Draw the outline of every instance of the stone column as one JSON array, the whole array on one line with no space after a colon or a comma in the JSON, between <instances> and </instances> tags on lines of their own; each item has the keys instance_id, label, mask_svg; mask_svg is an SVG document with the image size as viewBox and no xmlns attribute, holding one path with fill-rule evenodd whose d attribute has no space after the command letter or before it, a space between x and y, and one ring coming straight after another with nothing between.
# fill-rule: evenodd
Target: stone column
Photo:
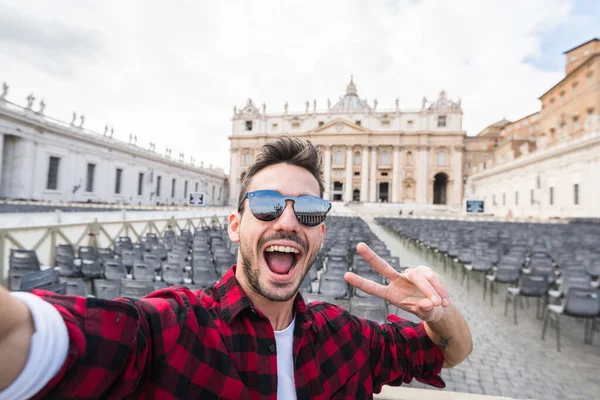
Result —
<instances>
[{"instance_id":1,"label":"stone column","mask_svg":"<svg viewBox=\"0 0 600 400\"><path fill-rule=\"evenodd\" d=\"M417 184L416 182L417 189L416 198L416 202L422 204L427 204L427 195L429 187L428 172L428 163L429 147L425 145L417 146L418 153L417 176Z\"/></svg>"},{"instance_id":2,"label":"stone column","mask_svg":"<svg viewBox=\"0 0 600 400\"><path fill-rule=\"evenodd\" d=\"M400 174L400 146L394 146L393 153L393 159L392 182L392 203L399 203L401 198L401 188L400 181L401 183Z\"/></svg>"},{"instance_id":3,"label":"stone column","mask_svg":"<svg viewBox=\"0 0 600 400\"><path fill-rule=\"evenodd\" d=\"M352 156L352 147L347 145L346 150L346 166L345 164L346 172L345 185L344 202L349 203L352 201L353 195L353 179Z\"/></svg>"},{"instance_id":4,"label":"stone column","mask_svg":"<svg viewBox=\"0 0 600 400\"><path fill-rule=\"evenodd\" d=\"M369 146L363 146L362 155L362 164L361 179L360 202L364 203L369 201L368 191L369 189L368 183L369 183Z\"/></svg>"},{"instance_id":5,"label":"stone column","mask_svg":"<svg viewBox=\"0 0 600 400\"><path fill-rule=\"evenodd\" d=\"M324 182L325 186L324 199L330 201L331 201L331 145L325 146L324 175Z\"/></svg>"},{"instance_id":6,"label":"stone column","mask_svg":"<svg viewBox=\"0 0 600 400\"><path fill-rule=\"evenodd\" d=\"M461 205L463 196L463 158L464 146L458 145L454 146L452 154L452 178L454 182L452 190L452 195L447 204L456 205Z\"/></svg>"},{"instance_id":7,"label":"stone column","mask_svg":"<svg viewBox=\"0 0 600 400\"><path fill-rule=\"evenodd\" d=\"M369 198L369 202L377 202L377 171L378 173L377 166L377 146L372 146L371 151L371 156L370 154L371 160L370 175Z\"/></svg>"},{"instance_id":8,"label":"stone column","mask_svg":"<svg viewBox=\"0 0 600 400\"><path fill-rule=\"evenodd\" d=\"M238 198L238 186L240 157L240 153L239 149L231 149L230 154L230 168L229 191L229 205L235 207L237 206ZM164 187L161 187L161 196L163 190L170 190L170 183L165 179L162 183ZM166 193L170 195L170 191ZM205 197L209 194L205 193ZM169 196L162 196L167 198Z\"/></svg>"},{"instance_id":9,"label":"stone column","mask_svg":"<svg viewBox=\"0 0 600 400\"><path fill-rule=\"evenodd\" d=\"M0 133L0 197L3 193L2 192L2 177L3 167L2 169L3 161L3 156L4 138L4 134ZM0 105L2 101L3 100L0 100Z\"/></svg>"}]
</instances>

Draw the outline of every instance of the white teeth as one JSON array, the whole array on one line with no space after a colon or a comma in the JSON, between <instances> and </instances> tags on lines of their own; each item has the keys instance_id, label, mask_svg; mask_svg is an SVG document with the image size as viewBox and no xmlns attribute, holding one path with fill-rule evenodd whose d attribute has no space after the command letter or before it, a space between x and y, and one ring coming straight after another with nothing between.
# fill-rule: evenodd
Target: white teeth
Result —
<instances>
[{"instance_id":1,"label":"white teeth","mask_svg":"<svg viewBox=\"0 0 600 400\"><path fill-rule=\"evenodd\" d=\"M297 254L300 253L298 249L292 247L286 246L281 246L273 245L266 248L265 251L270 252L276 252L274 251L288 253L293 253Z\"/></svg>"}]
</instances>

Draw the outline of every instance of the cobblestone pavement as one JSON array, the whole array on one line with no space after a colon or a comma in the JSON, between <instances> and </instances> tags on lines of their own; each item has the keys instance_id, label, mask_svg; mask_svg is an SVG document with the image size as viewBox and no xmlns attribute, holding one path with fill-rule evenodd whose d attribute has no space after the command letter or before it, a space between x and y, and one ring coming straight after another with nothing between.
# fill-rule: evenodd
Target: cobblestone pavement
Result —
<instances>
[{"instance_id":1,"label":"cobblestone pavement","mask_svg":"<svg viewBox=\"0 0 600 400\"><path fill-rule=\"evenodd\" d=\"M584 324L569 317L561 317L561 352L556 351L555 329L549 325L544 342L540 339L543 322L535 318L536 310L536 300L530 301L530 306L518 310L518 326L513 323L511 303L507 317L503 315L506 286L500 286L494 297L494 306L490 305L489 298L484 303L481 281L471 280L470 291L460 284L461 266L457 266L458 273L454 277L449 266L446 272L440 259L393 234L374 223L372 217L366 216L365 220L377 236L387 244L393 256L398 256L402 266L414 266L422 264L432 267L444 280L449 287L450 297L464 315L472 331L474 348L470 357L454 369L443 369L442 375L447 385L446 390L511 397L518 399L600 399L600 333L596 332L594 345L583 344ZM436 389L414 381L409 386Z\"/></svg>"}]
</instances>

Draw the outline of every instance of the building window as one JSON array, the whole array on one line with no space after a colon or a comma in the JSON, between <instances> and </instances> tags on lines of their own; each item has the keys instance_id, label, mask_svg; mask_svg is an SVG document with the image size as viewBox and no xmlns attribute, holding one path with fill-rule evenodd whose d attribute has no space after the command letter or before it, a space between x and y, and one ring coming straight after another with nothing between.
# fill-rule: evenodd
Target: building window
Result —
<instances>
[{"instance_id":1,"label":"building window","mask_svg":"<svg viewBox=\"0 0 600 400\"><path fill-rule=\"evenodd\" d=\"M272 125L272 129L276 129L278 126L278 124L277 123L273 123Z\"/></svg>"},{"instance_id":2,"label":"building window","mask_svg":"<svg viewBox=\"0 0 600 400\"><path fill-rule=\"evenodd\" d=\"M197 181L195 184L195 192L198 192L199 183Z\"/></svg>"},{"instance_id":3,"label":"building window","mask_svg":"<svg viewBox=\"0 0 600 400\"><path fill-rule=\"evenodd\" d=\"M411 129L411 127L412 129L414 125L414 121L412 120L408 120L407 123L407 128Z\"/></svg>"},{"instance_id":4,"label":"building window","mask_svg":"<svg viewBox=\"0 0 600 400\"><path fill-rule=\"evenodd\" d=\"M354 171L354 176L360 176L360 172L356 171L355 173Z\"/></svg>"},{"instance_id":5,"label":"building window","mask_svg":"<svg viewBox=\"0 0 600 400\"><path fill-rule=\"evenodd\" d=\"M414 164L413 155L411 151L408 151L406 155L406 165L409 166L413 166Z\"/></svg>"},{"instance_id":6,"label":"building window","mask_svg":"<svg viewBox=\"0 0 600 400\"><path fill-rule=\"evenodd\" d=\"M381 126L384 127L389 127L390 125L390 121L386 120L385 120L381 122Z\"/></svg>"},{"instance_id":7,"label":"building window","mask_svg":"<svg viewBox=\"0 0 600 400\"><path fill-rule=\"evenodd\" d=\"M362 121L358 120L354 122L356 123L355 124L359 126L361 126L361 122Z\"/></svg>"},{"instance_id":8,"label":"building window","mask_svg":"<svg viewBox=\"0 0 600 400\"><path fill-rule=\"evenodd\" d=\"M383 177L387 177L388 176L388 172L382 172L381 175Z\"/></svg>"},{"instance_id":9,"label":"building window","mask_svg":"<svg viewBox=\"0 0 600 400\"><path fill-rule=\"evenodd\" d=\"M334 157L335 165L342 165L343 163L343 156L342 151L338 150L337 152L336 150Z\"/></svg>"},{"instance_id":10,"label":"building window","mask_svg":"<svg viewBox=\"0 0 600 400\"><path fill-rule=\"evenodd\" d=\"M212 195L211 199L214 203L215 193L215 187L213 184L212 189Z\"/></svg>"},{"instance_id":11,"label":"building window","mask_svg":"<svg viewBox=\"0 0 600 400\"><path fill-rule=\"evenodd\" d=\"M116 169L115 189L115 194L121 194L121 190L122 174L123 170L119 168Z\"/></svg>"},{"instance_id":12,"label":"building window","mask_svg":"<svg viewBox=\"0 0 600 400\"><path fill-rule=\"evenodd\" d=\"M554 189L555 188L551 187L549 189L549 205L554 205Z\"/></svg>"},{"instance_id":13,"label":"building window","mask_svg":"<svg viewBox=\"0 0 600 400\"><path fill-rule=\"evenodd\" d=\"M245 121L245 130L248 131L252 131L253 126L253 122L251 121Z\"/></svg>"},{"instance_id":14,"label":"building window","mask_svg":"<svg viewBox=\"0 0 600 400\"><path fill-rule=\"evenodd\" d=\"M531 189L530 192L530 204L533 205L534 205L535 201L535 194L534 189Z\"/></svg>"},{"instance_id":15,"label":"building window","mask_svg":"<svg viewBox=\"0 0 600 400\"><path fill-rule=\"evenodd\" d=\"M184 198L187 199L188 191L188 183L187 179L184 183Z\"/></svg>"},{"instance_id":16,"label":"building window","mask_svg":"<svg viewBox=\"0 0 600 400\"><path fill-rule=\"evenodd\" d=\"M361 157L360 152L356 152L354 156L354 165L360 165L361 161Z\"/></svg>"},{"instance_id":17,"label":"building window","mask_svg":"<svg viewBox=\"0 0 600 400\"><path fill-rule=\"evenodd\" d=\"M162 177L160 176L157 177L156 195L158 197L160 197L161 193L161 183Z\"/></svg>"},{"instance_id":18,"label":"building window","mask_svg":"<svg viewBox=\"0 0 600 400\"><path fill-rule=\"evenodd\" d=\"M594 83L594 76L592 72L591 71L588 75L588 83L589 85L593 85Z\"/></svg>"},{"instance_id":19,"label":"building window","mask_svg":"<svg viewBox=\"0 0 600 400\"><path fill-rule=\"evenodd\" d=\"M175 197L176 185L176 180L174 177L172 180L171 194L171 198L173 198Z\"/></svg>"},{"instance_id":20,"label":"building window","mask_svg":"<svg viewBox=\"0 0 600 400\"><path fill-rule=\"evenodd\" d=\"M506 193L503 193L502 196L502 203L504 207L506 204Z\"/></svg>"},{"instance_id":21,"label":"building window","mask_svg":"<svg viewBox=\"0 0 600 400\"><path fill-rule=\"evenodd\" d=\"M519 194L517 190L515 193L515 205L518 206L519 202Z\"/></svg>"},{"instance_id":22,"label":"building window","mask_svg":"<svg viewBox=\"0 0 600 400\"><path fill-rule=\"evenodd\" d=\"M319 128L320 127L324 126L324 121L319 121L318 124Z\"/></svg>"},{"instance_id":23,"label":"building window","mask_svg":"<svg viewBox=\"0 0 600 400\"><path fill-rule=\"evenodd\" d=\"M576 61L576 57L574 54L572 57L571 55L570 61L572 62Z\"/></svg>"},{"instance_id":24,"label":"building window","mask_svg":"<svg viewBox=\"0 0 600 400\"><path fill-rule=\"evenodd\" d=\"M47 190L57 190L58 186L58 176L59 172L60 158L51 156L49 159L49 163L47 181Z\"/></svg>"},{"instance_id":25,"label":"building window","mask_svg":"<svg viewBox=\"0 0 600 400\"><path fill-rule=\"evenodd\" d=\"M251 155L249 151L248 151L244 153L243 160L243 164L244 166L248 166L251 162Z\"/></svg>"},{"instance_id":26,"label":"building window","mask_svg":"<svg viewBox=\"0 0 600 400\"><path fill-rule=\"evenodd\" d=\"M143 173L139 173L138 178L138 196L142 196L143 194L143 187L144 175Z\"/></svg>"},{"instance_id":27,"label":"building window","mask_svg":"<svg viewBox=\"0 0 600 400\"><path fill-rule=\"evenodd\" d=\"M220 201L221 199L222 191L222 187L219 187L219 192L218 199L216 200Z\"/></svg>"},{"instance_id":28,"label":"building window","mask_svg":"<svg viewBox=\"0 0 600 400\"><path fill-rule=\"evenodd\" d=\"M578 205L580 204L580 200L579 195L580 195L579 190L579 184L574 184L573 187L574 201L574 205Z\"/></svg>"},{"instance_id":29,"label":"building window","mask_svg":"<svg viewBox=\"0 0 600 400\"><path fill-rule=\"evenodd\" d=\"M96 165L88 163L87 166L86 187L86 192L90 193L94 191L94 181L95 169Z\"/></svg>"},{"instance_id":30,"label":"building window","mask_svg":"<svg viewBox=\"0 0 600 400\"><path fill-rule=\"evenodd\" d=\"M298 122L293 122L292 124L292 128L295 129L299 129L300 127L300 123Z\"/></svg>"},{"instance_id":31,"label":"building window","mask_svg":"<svg viewBox=\"0 0 600 400\"><path fill-rule=\"evenodd\" d=\"M563 103L564 104L566 99L566 95L565 91L562 91L560 94L560 99L561 103Z\"/></svg>"},{"instance_id":32,"label":"building window","mask_svg":"<svg viewBox=\"0 0 600 400\"><path fill-rule=\"evenodd\" d=\"M494 194L493 193L492 199L493 205L497 205L496 199L496 195Z\"/></svg>"},{"instance_id":33,"label":"building window","mask_svg":"<svg viewBox=\"0 0 600 400\"><path fill-rule=\"evenodd\" d=\"M578 82L574 82L572 86L573 94L573 96L577 95L578 86Z\"/></svg>"},{"instance_id":34,"label":"building window","mask_svg":"<svg viewBox=\"0 0 600 400\"><path fill-rule=\"evenodd\" d=\"M440 127L446 127L446 124L447 120L446 116L438 116L437 126Z\"/></svg>"},{"instance_id":35,"label":"building window","mask_svg":"<svg viewBox=\"0 0 600 400\"><path fill-rule=\"evenodd\" d=\"M381 156L380 161L381 165L389 165L389 154L387 151L383 151L381 154Z\"/></svg>"},{"instance_id":36,"label":"building window","mask_svg":"<svg viewBox=\"0 0 600 400\"><path fill-rule=\"evenodd\" d=\"M574 131L580 130L579 129L580 127L579 122L579 118L578 116L574 116L573 119L573 123Z\"/></svg>"},{"instance_id":37,"label":"building window","mask_svg":"<svg viewBox=\"0 0 600 400\"><path fill-rule=\"evenodd\" d=\"M446 153L443 151L441 151L437 153L437 160L438 166L442 166L446 165Z\"/></svg>"}]
</instances>

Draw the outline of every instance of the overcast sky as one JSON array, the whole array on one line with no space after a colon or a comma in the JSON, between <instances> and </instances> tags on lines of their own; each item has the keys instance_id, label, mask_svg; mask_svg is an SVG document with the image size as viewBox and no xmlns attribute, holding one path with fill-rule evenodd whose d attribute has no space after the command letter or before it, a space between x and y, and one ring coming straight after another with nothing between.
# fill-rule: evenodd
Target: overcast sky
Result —
<instances>
[{"instance_id":1,"label":"overcast sky","mask_svg":"<svg viewBox=\"0 0 600 400\"><path fill-rule=\"evenodd\" d=\"M517 119L539 109L537 98L564 76L564 50L600 35L600 7L597 1L542 0L404 1L164 1L0 0L0 80L10 84L9 100L24 105L29 92L46 101L46 114L69 122L74 111L86 116L86 127L101 132L106 123L115 127L115 137L127 141L130 133L137 135L140 147L156 141L158 152L167 147L210 164L229 169L228 141L233 106L242 107L250 96L256 104L267 103L267 112L282 112L284 102L289 102L291 111L303 111L305 101L316 99L320 108L342 95L352 73L361 98L378 99L380 108L393 108L395 98L399 96L402 108L418 108L423 94L432 100L444 88L452 99L462 98L465 131L471 136L500 118Z\"/></svg>"}]
</instances>

